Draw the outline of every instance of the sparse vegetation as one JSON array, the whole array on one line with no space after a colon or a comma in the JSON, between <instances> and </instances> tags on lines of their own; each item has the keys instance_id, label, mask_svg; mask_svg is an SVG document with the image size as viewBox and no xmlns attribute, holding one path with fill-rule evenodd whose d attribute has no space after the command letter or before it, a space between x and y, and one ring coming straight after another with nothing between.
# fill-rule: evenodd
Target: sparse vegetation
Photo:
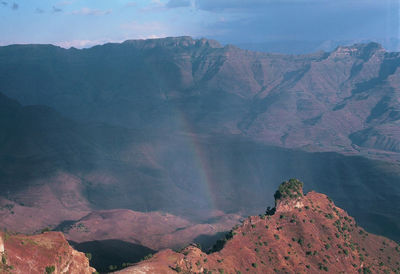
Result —
<instances>
[{"instance_id":1,"label":"sparse vegetation","mask_svg":"<svg viewBox=\"0 0 400 274\"><path fill-rule=\"evenodd\" d=\"M180 266L176 266L175 268L171 268L178 273L182 272L182 270Z\"/></svg>"},{"instance_id":2,"label":"sparse vegetation","mask_svg":"<svg viewBox=\"0 0 400 274\"><path fill-rule=\"evenodd\" d=\"M367 274L372 273L370 269L368 268L370 267L363 267L362 272L364 273L362 274Z\"/></svg>"},{"instance_id":3,"label":"sparse vegetation","mask_svg":"<svg viewBox=\"0 0 400 274\"><path fill-rule=\"evenodd\" d=\"M282 183L279 187L277 191L275 192L274 197L275 199L279 199L292 198L290 199L301 197L303 196L302 190L303 186L303 183L297 179L290 179L287 181Z\"/></svg>"},{"instance_id":4,"label":"sparse vegetation","mask_svg":"<svg viewBox=\"0 0 400 274\"><path fill-rule=\"evenodd\" d=\"M328 267L320 263L319 265L319 269L322 270L323 270L327 272L328 272Z\"/></svg>"},{"instance_id":5,"label":"sparse vegetation","mask_svg":"<svg viewBox=\"0 0 400 274\"><path fill-rule=\"evenodd\" d=\"M227 233L226 233L224 238L217 241L211 249L210 252L211 253L220 251L225 245L225 244L228 240L232 239L235 234L237 233L232 230ZM242 232L242 235L244 236L247 234L244 232ZM255 225L254 226L255 228Z\"/></svg>"},{"instance_id":6,"label":"sparse vegetation","mask_svg":"<svg viewBox=\"0 0 400 274\"><path fill-rule=\"evenodd\" d=\"M43 228L40 232L42 233L51 231L52 230L48 227Z\"/></svg>"},{"instance_id":7,"label":"sparse vegetation","mask_svg":"<svg viewBox=\"0 0 400 274\"><path fill-rule=\"evenodd\" d=\"M85 256L88 258L89 262L92 258L92 254L90 253L85 253Z\"/></svg>"},{"instance_id":8,"label":"sparse vegetation","mask_svg":"<svg viewBox=\"0 0 400 274\"><path fill-rule=\"evenodd\" d=\"M55 266L53 265L51 266L47 266L45 269L46 274L50 274L55 272Z\"/></svg>"},{"instance_id":9,"label":"sparse vegetation","mask_svg":"<svg viewBox=\"0 0 400 274\"><path fill-rule=\"evenodd\" d=\"M300 237L297 241L300 246L302 246L304 242L305 241L301 238Z\"/></svg>"},{"instance_id":10,"label":"sparse vegetation","mask_svg":"<svg viewBox=\"0 0 400 274\"><path fill-rule=\"evenodd\" d=\"M147 255L140 260L142 261L147 260L153 257L153 253L152 255L151 253ZM183 254L186 255L188 254L187 251L184 251Z\"/></svg>"}]
</instances>

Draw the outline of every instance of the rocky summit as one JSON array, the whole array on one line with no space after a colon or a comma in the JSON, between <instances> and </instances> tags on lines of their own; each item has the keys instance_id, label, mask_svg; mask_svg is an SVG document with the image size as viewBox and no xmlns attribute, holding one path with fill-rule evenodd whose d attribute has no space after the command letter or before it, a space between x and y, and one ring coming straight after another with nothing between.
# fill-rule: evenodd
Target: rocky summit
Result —
<instances>
[{"instance_id":1,"label":"rocky summit","mask_svg":"<svg viewBox=\"0 0 400 274\"><path fill-rule=\"evenodd\" d=\"M357 225L356 221L343 210L337 207L330 198L325 195L312 191L304 195L302 189L302 183L294 178L286 182L282 183L275 195L276 201L276 208L268 209L266 213L258 216L251 216L240 225L235 227L228 233L223 241L219 241L210 252L205 253L195 245L191 245L178 252L167 249L156 254L152 257L133 266L122 270L117 273L251 273L398 273L400 269L400 246L389 239L369 233Z\"/></svg>"}]
</instances>

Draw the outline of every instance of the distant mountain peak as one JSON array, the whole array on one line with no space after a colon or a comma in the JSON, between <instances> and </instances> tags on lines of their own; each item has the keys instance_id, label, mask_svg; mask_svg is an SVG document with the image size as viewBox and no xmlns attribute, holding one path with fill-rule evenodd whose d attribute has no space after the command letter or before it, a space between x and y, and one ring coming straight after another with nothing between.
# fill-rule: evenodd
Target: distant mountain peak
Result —
<instances>
[{"instance_id":1,"label":"distant mountain peak","mask_svg":"<svg viewBox=\"0 0 400 274\"><path fill-rule=\"evenodd\" d=\"M353 56L364 60L365 61L369 60L375 53L380 52L384 52L385 50L382 46L381 44L375 42L371 42L369 43L360 43L349 46L340 46L336 48L333 52L333 55L336 57Z\"/></svg>"}]
</instances>

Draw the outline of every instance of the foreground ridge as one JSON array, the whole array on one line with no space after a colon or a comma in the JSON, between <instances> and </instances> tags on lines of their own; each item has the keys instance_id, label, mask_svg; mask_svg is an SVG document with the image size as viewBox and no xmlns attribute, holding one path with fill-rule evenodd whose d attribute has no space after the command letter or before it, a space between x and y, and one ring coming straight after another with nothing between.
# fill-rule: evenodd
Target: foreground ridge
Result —
<instances>
[{"instance_id":1,"label":"foreground ridge","mask_svg":"<svg viewBox=\"0 0 400 274\"><path fill-rule=\"evenodd\" d=\"M95 269L89 266L89 259L90 255L85 256L85 254L77 251L70 246L61 232L45 232L41 234L34 235L12 234L6 232L0 234L0 254L1 258L0 267L0 273L14 273L19 274L34 273L73 273L88 274L97 273Z\"/></svg>"},{"instance_id":2,"label":"foreground ridge","mask_svg":"<svg viewBox=\"0 0 400 274\"><path fill-rule=\"evenodd\" d=\"M325 195L311 191L305 196L302 189L303 183L295 178L281 184L275 195L276 205L274 209L268 208L266 214L257 216L252 216L247 219L239 226L234 227L227 235L225 240L217 243L213 251L207 254L202 251L195 245L191 245L178 252L167 249L156 254L151 258L118 272L119 273L268 273L316 273L320 272L339 273L400 273L400 247L395 242L383 237L371 234L367 232L356 224L355 220L343 210L339 208Z\"/></svg>"}]
</instances>

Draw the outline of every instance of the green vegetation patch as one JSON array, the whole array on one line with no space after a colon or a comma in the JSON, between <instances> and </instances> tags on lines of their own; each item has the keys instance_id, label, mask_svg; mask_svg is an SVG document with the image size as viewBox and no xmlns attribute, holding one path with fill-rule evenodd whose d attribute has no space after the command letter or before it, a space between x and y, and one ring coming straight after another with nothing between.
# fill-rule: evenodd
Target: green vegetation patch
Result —
<instances>
[{"instance_id":1,"label":"green vegetation patch","mask_svg":"<svg viewBox=\"0 0 400 274\"><path fill-rule=\"evenodd\" d=\"M293 199L296 198L303 197L303 193L302 189L303 187L303 183L297 179L290 179L287 181L282 183L279 187L277 191L275 192L274 197L276 199L282 199L289 198Z\"/></svg>"},{"instance_id":2,"label":"green vegetation patch","mask_svg":"<svg viewBox=\"0 0 400 274\"><path fill-rule=\"evenodd\" d=\"M50 274L55 272L55 266L53 265L51 266L47 266L45 269L46 274Z\"/></svg>"}]
</instances>

